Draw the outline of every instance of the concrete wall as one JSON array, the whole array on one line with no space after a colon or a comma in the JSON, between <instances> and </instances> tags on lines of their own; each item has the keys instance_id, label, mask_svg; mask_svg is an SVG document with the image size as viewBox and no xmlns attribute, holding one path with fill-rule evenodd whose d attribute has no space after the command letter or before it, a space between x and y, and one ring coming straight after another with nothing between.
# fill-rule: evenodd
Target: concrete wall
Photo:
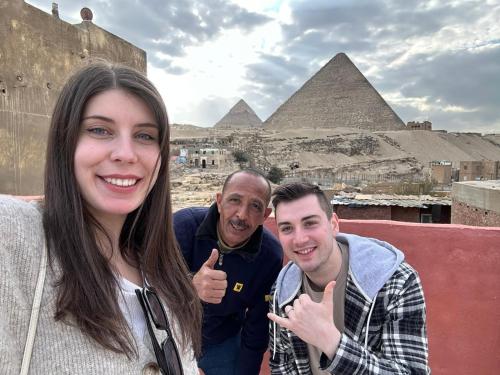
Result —
<instances>
[{"instance_id":1,"label":"concrete wall","mask_svg":"<svg viewBox=\"0 0 500 375\"><path fill-rule=\"evenodd\" d=\"M402 249L408 262L417 269L422 280L427 305L430 366L434 375L464 375L468 374L497 375L500 368L500 272L500 228L483 228L458 225L420 224L385 221L340 220L341 231L385 240ZM269 218L265 224L275 232L276 226L273 218ZM269 374L266 355L261 374Z\"/></svg>"},{"instance_id":2,"label":"concrete wall","mask_svg":"<svg viewBox=\"0 0 500 375\"><path fill-rule=\"evenodd\" d=\"M88 21L74 26L19 0L0 0L0 189L0 193L31 195L43 193L43 174L47 133L53 105L67 77L78 67L97 57L126 64L144 72L146 71L146 53L139 49Z\"/></svg>"}]
</instances>

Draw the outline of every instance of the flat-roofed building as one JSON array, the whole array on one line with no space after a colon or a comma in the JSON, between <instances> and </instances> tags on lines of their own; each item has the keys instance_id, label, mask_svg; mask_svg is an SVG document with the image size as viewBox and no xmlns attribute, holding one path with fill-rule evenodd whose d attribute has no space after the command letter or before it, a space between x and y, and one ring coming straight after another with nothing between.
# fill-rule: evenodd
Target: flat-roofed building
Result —
<instances>
[{"instance_id":1,"label":"flat-roofed building","mask_svg":"<svg viewBox=\"0 0 500 375\"><path fill-rule=\"evenodd\" d=\"M453 183L452 190L452 200L451 223L478 226L485 226L500 227L500 180L490 180L486 181L470 181Z\"/></svg>"}]
</instances>

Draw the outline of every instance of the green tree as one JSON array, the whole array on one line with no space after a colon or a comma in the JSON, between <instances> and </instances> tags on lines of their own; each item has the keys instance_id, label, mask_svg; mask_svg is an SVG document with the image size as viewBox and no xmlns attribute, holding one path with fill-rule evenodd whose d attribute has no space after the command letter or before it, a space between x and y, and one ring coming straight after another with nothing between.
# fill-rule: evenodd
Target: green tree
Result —
<instances>
[{"instance_id":1,"label":"green tree","mask_svg":"<svg viewBox=\"0 0 500 375\"><path fill-rule=\"evenodd\" d=\"M240 150L236 150L233 152L234 160L239 163L244 163L249 161L249 157L244 151Z\"/></svg>"},{"instance_id":2,"label":"green tree","mask_svg":"<svg viewBox=\"0 0 500 375\"><path fill-rule=\"evenodd\" d=\"M285 176L284 175L283 171L279 168L275 166L272 166L269 171L267 175L267 178L272 182L276 184L279 184L283 178Z\"/></svg>"}]
</instances>

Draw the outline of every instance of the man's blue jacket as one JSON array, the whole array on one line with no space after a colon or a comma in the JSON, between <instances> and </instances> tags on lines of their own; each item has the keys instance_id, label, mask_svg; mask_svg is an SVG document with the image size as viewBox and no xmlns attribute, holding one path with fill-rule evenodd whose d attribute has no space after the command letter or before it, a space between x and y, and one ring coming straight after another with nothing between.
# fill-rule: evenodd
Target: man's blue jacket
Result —
<instances>
[{"instance_id":1,"label":"man's blue jacket","mask_svg":"<svg viewBox=\"0 0 500 375\"><path fill-rule=\"evenodd\" d=\"M237 375L255 375L259 374L262 357L268 346L268 320L266 315L268 311L269 292L282 266L283 252L278 240L264 227L260 225L244 247L224 255L221 266L218 261L214 268L226 272L228 285L225 295L220 304L204 303L203 333L202 342L203 348L219 343L241 332L241 341ZM209 208L200 207L183 209L174 214L174 229L178 243L191 272L196 273L206 261L214 248L218 249L216 228L219 214L215 203Z\"/></svg>"}]
</instances>

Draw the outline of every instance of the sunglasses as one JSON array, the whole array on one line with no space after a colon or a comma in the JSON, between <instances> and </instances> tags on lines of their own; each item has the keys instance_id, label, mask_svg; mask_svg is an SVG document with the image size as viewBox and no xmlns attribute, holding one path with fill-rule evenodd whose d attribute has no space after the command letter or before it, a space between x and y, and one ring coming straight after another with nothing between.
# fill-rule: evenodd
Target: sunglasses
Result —
<instances>
[{"instance_id":1,"label":"sunglasses","mask_svg":"<svg viewBox=\"0 0 500 375\"><path fill-rule=\"evenodd\" d=\"M134 290L143 310L146 320L148 330L153 346L157 362L163 375L183 375L183 370L178 351L171 332L169 321L164 308L158 296L152 287L144 280L144 288ZM157 329L166 331L167 337L160 345L154 333L151 323L152 320Z\"/></svg>"}]
</instances>

